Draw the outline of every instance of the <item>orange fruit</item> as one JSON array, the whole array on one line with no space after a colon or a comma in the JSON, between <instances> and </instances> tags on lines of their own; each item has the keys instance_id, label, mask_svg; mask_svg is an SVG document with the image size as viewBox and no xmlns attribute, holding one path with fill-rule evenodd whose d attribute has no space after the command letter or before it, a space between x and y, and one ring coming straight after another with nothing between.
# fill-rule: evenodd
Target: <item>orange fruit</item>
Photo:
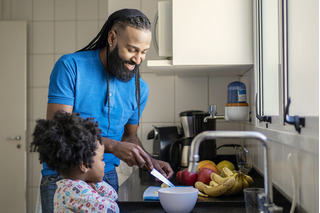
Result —
<instances>
[{"instance_id":1,"label":"orange fruit","mask_svg":"<svg viewBox=\"0 0 320 213\"><path fill-rule=\"evenodd\" d=\"M230 161L224 160L220 162L219 162L216 167L219 173L220 171L220 174L223 167L228 167L231 171L235 170L235 166Z\"/></svg>"},{"instance_id":2,"label":"orange fruit","mask_svg":"<svg viewBox=\"0 0 320 213\"><path fill-rule=\"evenodd\" d=\"M211 164L205 164L200 167L198 167L198 169L199 171L204 168L208 168L214 171L215 172L217 172L217 170L216 166L215 166Z\"/></svg>"},{"instance_id":3,"label":"orange fruit","mask_svg":"<svg viewBox=\"0 0 320 213\"><path fill-rule=\"evenodd\" d=\"M215 167L216 167L216 165L213 161L209 160L203 160L198 163L197 171L199 171L202 166L205 165L211 165Z\"/></svg>"}]
</instances>

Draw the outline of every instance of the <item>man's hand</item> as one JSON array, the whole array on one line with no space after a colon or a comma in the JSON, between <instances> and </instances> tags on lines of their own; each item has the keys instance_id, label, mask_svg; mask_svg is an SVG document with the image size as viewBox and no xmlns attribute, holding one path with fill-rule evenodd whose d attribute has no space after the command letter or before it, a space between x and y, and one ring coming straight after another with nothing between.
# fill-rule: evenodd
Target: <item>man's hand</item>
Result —
<instances>
[{"instance_id":1,"label":"man's hand","mask_svg":"<svg viewBox=\"0 0 320 213\"><path fill-rule=\"evenodd\" d=\"M142 147L136 144L128 142L122 142L124 141L120 142L116 142L116 143L113 147L113 149L112 154L113 154L117 157L123 161L129 166L138 165L136 166L142 167L146 164L147 165L149 169L153 169L153 165L152 161L150 157L142 148Z\"/></svg>"},{"instance_id":2,"label":"man's hand","mask_svg":"<svg viewBox=\"0 0 320 213\"><path fill-rule=\"evenodd\" d=\"M174 173L169 163L159 160L151 158L152 160L153 165L156 170L157 170L163 175L167 178L170 179L173 175Z\"/></svg>"}]
</instances>

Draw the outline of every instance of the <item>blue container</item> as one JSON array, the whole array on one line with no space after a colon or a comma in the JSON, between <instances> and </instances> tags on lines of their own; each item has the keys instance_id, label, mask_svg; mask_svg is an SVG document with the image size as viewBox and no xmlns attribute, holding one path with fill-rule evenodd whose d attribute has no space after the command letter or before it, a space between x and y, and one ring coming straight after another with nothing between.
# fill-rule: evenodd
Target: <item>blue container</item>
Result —
<instances>
[{"instance_id":1,"label":"blue container","mask_svg":"<svg viewBox=\"0 0 320 213\"><path fill-rule=\"evenodd\" d=\"M228 86L228 103L247 103L246 88L245 84L241 82L237 81L233 81L235 82L231 82Z\"/></svg>"}]
</instances>

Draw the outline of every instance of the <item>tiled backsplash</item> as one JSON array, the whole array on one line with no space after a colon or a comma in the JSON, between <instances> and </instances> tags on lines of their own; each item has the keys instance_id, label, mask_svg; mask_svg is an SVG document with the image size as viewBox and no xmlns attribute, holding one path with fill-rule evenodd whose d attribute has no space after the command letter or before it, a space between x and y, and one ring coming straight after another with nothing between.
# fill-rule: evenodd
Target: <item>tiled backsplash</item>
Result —
<instances>
[{"instance_id":1,"label":"tiled backsplash","mask_svg":"<svg viewBox=\"0 0 320 213\"><path fill-rule=\"evenodd\" d=\"M128 7L140 9L148 15L153 23L157 0L108 0L93 0L0 0L1 10L0 20L28 20L28 86L27 90L28 96L28 133L30 142L35 120L46 116L47 91L50 73L55 62L62 54L73 52L83 47L96 35L110 13L119 8ZM179 112L186 110L198 109L207 111L210 104L217 104L219 114L224 114L224 107L227 100L227 86L231 81L239 80L238 76L218 77L190 77L168 76L157 76L148 69L145 62L142 66L142 76L150 87L150 92L148 102L141 119L139 130L139 136L147 151L152 152L152 141L146 139L148 132L153 129L153 125L170 125L179 124ZM293 193L286 174L288 169L284 169L286 154L293 152L296 160L299 180L299 203L309 212L315 212L319 209L318 204L318 170L318 155L312 154L310 155L306 152L283 144L279 141L271 141L273 160L281 162L277 165L273 164L273 180L289 197ZM41 166L35 153L28 153L27 179L28 205L28 212L34 212L37 199ZM238 123L217 121L217 130L238 130L242 128L257 130L253 124L245 125ZM262 163L261 147L253 146L252 151L254 162L257 168L261 169ZM246 83L248 95L254 88L252 71L241 80ZM146 59L158 59L156 52L152 44ZM253 106L253 98L252 94L248 99L250 106Z\"/></svg>"}]
</instances>

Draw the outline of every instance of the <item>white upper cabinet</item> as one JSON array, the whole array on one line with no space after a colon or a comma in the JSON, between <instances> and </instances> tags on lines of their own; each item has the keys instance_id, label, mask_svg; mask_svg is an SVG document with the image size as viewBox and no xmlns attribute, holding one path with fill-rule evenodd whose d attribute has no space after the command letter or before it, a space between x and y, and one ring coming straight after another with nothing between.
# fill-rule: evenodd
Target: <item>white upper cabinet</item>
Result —
<instances>
[{"instance_id":1,"label":"white upper cabinet","mask_svg":"<svg viewBox=\"0 0 320 213\"><path fill-rule=\"evenodd\" d=\"M220 75L227 74L242 75L252 67L253 63L253 27L252 18L253 14L252 5L252 0L188 0L172 0L172 16L171 25L160 26L163 19L161 16L165 12L159 11L159 21L156 35L162 40L163 35L168 38L167 33L173 34L168 37L172 38L172 58L161 60L149 60L147 63L149 68L159 73L194 72L210 73ZM165 44L171 44L168 40ZM168 29L166 33L162 31Z\"/></svg>"}]
</instances>

